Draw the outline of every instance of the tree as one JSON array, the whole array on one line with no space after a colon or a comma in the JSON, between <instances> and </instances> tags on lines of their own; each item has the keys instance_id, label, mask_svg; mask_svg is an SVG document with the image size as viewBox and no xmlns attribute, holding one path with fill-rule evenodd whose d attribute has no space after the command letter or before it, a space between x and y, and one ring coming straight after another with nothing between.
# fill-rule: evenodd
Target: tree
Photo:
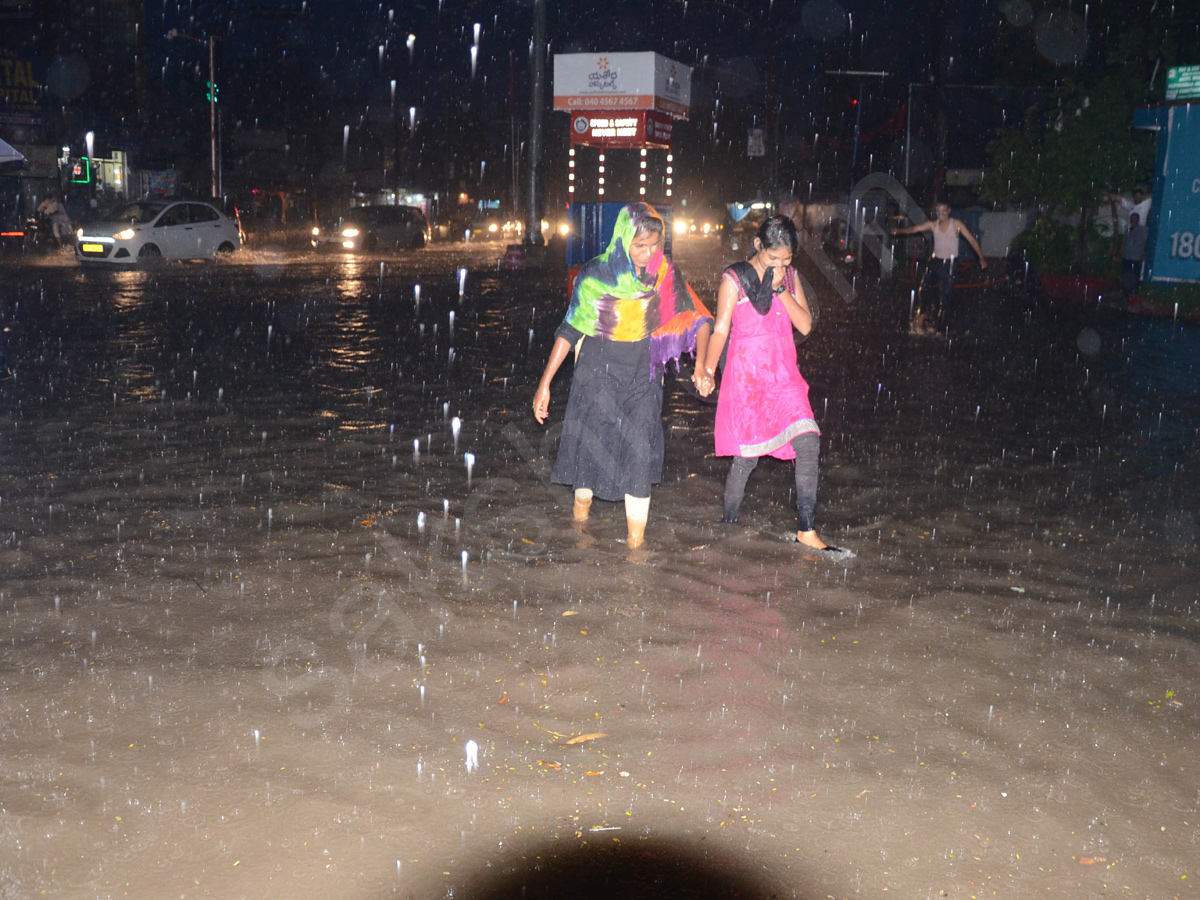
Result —
<instances>
[{"instance_id":1,"label":"tree","mask_svg":"<svg viewBox=\"0 0 1200 900\"><path fill-rule=\"evenodd\" d=\"M1133 110L1147 102L1147 87L1155 60L1148 52L1145 32L1133 30L1117 40L1105 64L1092 74L1062 80L1046 102L1029 110L1023 128L1000 133L987 147L991 163L985 175L980 196L986 201L1035 207L1040 214L1032 236L1044 245L1063 229L1056 217L1076 219L1072 256L1046 262L1077 275L1095 269L1094 218L1107 192L1126 190L1149 179L1153 170L1154 137L1132 129Z\"/></svg>"}]
</instances>

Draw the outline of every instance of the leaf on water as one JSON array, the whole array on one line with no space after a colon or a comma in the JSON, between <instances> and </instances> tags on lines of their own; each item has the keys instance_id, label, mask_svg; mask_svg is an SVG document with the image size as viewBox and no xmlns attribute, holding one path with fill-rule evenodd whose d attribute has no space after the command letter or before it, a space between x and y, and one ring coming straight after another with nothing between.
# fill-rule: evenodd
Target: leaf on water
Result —
<instances>
[{"instance_id":1,"label":"leaf on water","mask_svg":"<svg viewBox=\"0 0 1200 900\"><path fill-rule=\"evenodd\" d=\"M563 769L562 764L550 761L538 760L538 765L557 771Z\"/></svg>"},{"instance_id":2,"label":"leaf on water","mask_svg":"<svg viewBox=\"0 0 1200 900\"><path fill-rule=\"evenodd\" d=\"M571 738L565 742L568 745L574 745L593 740L606 737L607 733L590 733Z\"/></svg>"},{"instance_id":3,"label":"leaf on water","mask_svg":"<svg viewBox=\"0 0 1200 900\"><path fill-rule=\"evenodd\" d=\"M567 610L562 613L562 616L573 616L578 614L578 610Z\"/></svg>"},{"instance_id":4,"label":"leaf on water","mask_svg":"<svg viewBox=\"0 0 1200 900\"><path fill-rule=\"evenodd\" d=\"M372 518L366 518L361 521L361 525L367 527L371 526L375 524L375 520Z\"/></svg>"}]
</instances>

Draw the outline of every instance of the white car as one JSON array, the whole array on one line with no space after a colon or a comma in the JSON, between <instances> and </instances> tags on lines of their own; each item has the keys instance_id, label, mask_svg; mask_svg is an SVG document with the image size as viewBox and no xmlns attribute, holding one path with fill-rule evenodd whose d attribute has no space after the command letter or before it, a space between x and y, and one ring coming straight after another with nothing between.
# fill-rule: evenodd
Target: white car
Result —
<instances>
[{"instance_id":1,"label":"white car","mask_svg":"<svg viewBox=\"0 0 1200 900\"><path fill-rule=\"evenodd\" d=\"M242 245L239 225L206 202L190 201L144 200L128 204L106 220L89 224L78 229L75 247L76 257L80 262L96 262L120 265L131 265L161 258L182 260L211 258L218 254L232 253Z\"/></svg>"}]
</instances>

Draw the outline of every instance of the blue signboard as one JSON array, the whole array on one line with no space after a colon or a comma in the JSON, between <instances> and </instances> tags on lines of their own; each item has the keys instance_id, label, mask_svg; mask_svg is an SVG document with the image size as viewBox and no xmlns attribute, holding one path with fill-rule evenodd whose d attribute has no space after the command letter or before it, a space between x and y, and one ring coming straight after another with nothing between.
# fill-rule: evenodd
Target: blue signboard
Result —
<instances>
[{"instance_id":1,"label":"blue signboard","mask_svg":"<svg viewBox=\"0 0 1200 900\"><path fill-rule=\"evenodd\" d=\"M621 210L626 204L622 202L590 202L586 203L571 203L568 207L568 219L570 227L566 250L568 268L576 269L605 250L610 242L615 224ZM672 206L655 205L655 209L664 220L666 227L664 238L664 249L667 255L671 254L673 215Z\"/></svg>"},{"instance_id":2,"label":"blue signboard","mask_svg":"<svg viewBox=\"0 0 1200 900\"><path fill-rule=\"evenodd\" d=\"M1158 131L1157 154L1145 272L1145 280L1158 283L1200 282L1200 104L1181 104L1140 110L1135 116L1134 126Z\"/></svg>"}]
</instances>

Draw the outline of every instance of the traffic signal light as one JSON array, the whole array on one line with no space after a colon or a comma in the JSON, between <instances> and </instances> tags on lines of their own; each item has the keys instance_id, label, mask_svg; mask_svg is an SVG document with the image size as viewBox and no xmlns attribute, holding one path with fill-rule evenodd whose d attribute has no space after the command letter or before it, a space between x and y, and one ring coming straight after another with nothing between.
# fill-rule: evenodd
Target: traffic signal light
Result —
<instances>
[{"instance_id":1,"label":"traffic signal light","mask_svg":"<svg viewBox=\"0 0 1200 900\"><path fill-rule=\"evenodd\" d=\"M206 101L214 103L219 101L219 86L215 86L211 80L206 83Z\"/></svg>"}]
</instances>

